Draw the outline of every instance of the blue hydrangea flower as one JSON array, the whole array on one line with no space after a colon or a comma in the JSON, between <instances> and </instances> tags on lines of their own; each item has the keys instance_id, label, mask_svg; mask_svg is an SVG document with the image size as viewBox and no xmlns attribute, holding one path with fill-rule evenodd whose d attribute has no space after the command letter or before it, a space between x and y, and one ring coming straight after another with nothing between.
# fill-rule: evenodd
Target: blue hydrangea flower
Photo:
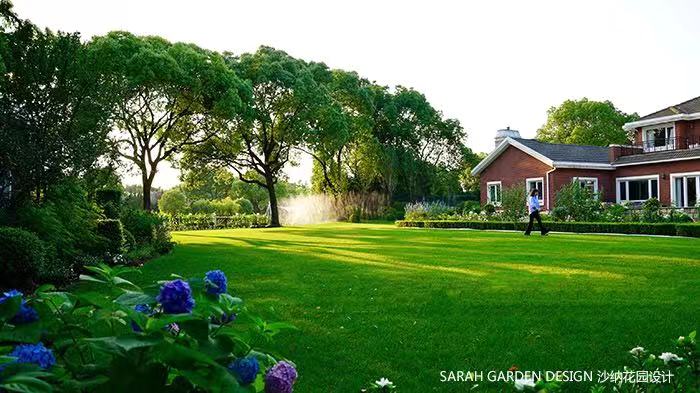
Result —
<instances>
[{"instance_id":1,"label":"blue hydrangea flower","mask_svg":"<svg viewBox=\"0 0 700 393\"><path fill-rule=\"evenodd\" d=\"M17 314L9 321L13 324L17 325L30 323L39 320L39 315L35 309L27 305L25 301L22 301L20 308Z\"/></svg>"},{"instance_id":2,"label":"blue hydrangea flower","mask_svg":"<svg viewBox=\"0 0 700 393\"><path fill-rule=\"evenodd\" d=\"M228 369L235 375L237 380L243 386L251 384L255 380L260 368L258 360L252 356L237 359L228 365Z\"/></svg>"},{"instance_id":3,"label":"blue hydrangea flower","mask_svg":"<svg viewBox=\"0 0 700 393\"><path fill-rule=\"evenodd\" d=\"M294 384L298 375L294 366L289 363L284 361L280 361L268 370L267 374L265 376L265 393L292 393Z\"/></svg>"},{"instance_id":4,"label":"blue hydrangea flower","mask_svg":"<svg viewBox=\"0 0 700 393\"><path fill-rule=\"evenodd\" d=\"M134 306L134 310L140 313L142 313L148 315L152 315L152 308L147 304L138 304ZM136 322L132 320L131 323L132 330L135 332L142 332L141 328Z\"/></svg>"},{"instance_id":5,"label":"blue hydrangea flower","mask_svg":"<svg viewBox=\"0 0 700 393\"><path fill-rule=\"evenodd\" d=\"M11 323L16 325L29 323L37 321L39 318L37 311L33 308L27 305L26 301L23 299L21 301L20 307L17 313L10 321ZM14 289L3 293L3 294L0 298L0 304L3 303L9 299L15 297L23 297L23 293Z\"/></svg>"},{"instance_id":6,"label":"blue hydrangea flower","mask_svg":"<svg viewBox=\"0 0 700 393\"><path fill-rule=\"evenodd\" d=\"M0 295L0 303L4 303L7 299L18 296L21 297L23 296L23 293L17 290L13 289L11 290L6 292L5 291L1 297Z\"/></svg>"},{"instance_id":7,"label":"blue hydrangea flower","mask_svg":"<svg viewBox=\"0 0 700 393\"><path fill-rule=\"evenodd\" d=\"M39 342L38 344L18 344L8 356L16 357L18 363L31 363L36 364L42 368L47 369L53 366L56 362L56 360L51 349L44 347L43 343Z\"/></svg>"},{"instance_id":8,"label":"blue hydrangea flower","mask_svg":"<svg viewBox=\"0 0 700 393\"><path fill-rule=\"evenodd\" d=\"M227 292L227 278L225 274L220 270L214 270L212 271L208 271L205 275L205 286L207 293L214 295L222 294Z\"/></svg>"},{"instance_id":9,"label":"blue hydrangea flower","mask_svg":"<svg viewBox=\"0 0 700 393\"><path fill-rule=\"evenodd\" d=\"M229 313L231 314L224 313L219 317L213 316L212 315L210 319L212 323L220 325L223 325L234 322L237 316L236 313Z\"/></svg>"},{"instance_id":10,"label":"blue hydrangea flower","mask_svg":"<svg viewBox=\"0 0 700 393\"><path fill-rule=\"evenodd\" d=\"M160 293L156 299L162 306L165 314L177 314L190 313L192 310L195 304L189 284L182 280L179 279L165 283L161 288Z\"/></svg>"}]
</instances>

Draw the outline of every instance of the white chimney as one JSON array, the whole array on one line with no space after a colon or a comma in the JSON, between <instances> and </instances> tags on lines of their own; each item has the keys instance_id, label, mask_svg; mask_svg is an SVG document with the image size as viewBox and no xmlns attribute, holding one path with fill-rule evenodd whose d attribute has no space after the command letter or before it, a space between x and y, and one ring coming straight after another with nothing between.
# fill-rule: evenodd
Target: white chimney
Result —
<instances>
[{"instance_id":1,"label":"white chimney","mask_svg":"<svg viewBox=\"0 0 700 393\"><path fill-rule=\"evenodd\" d=\"M519 131L515 130L511 130L509 126L505 129L501 129L496 132L495 141L495 147L498 147L502 141L509 137L517 139L521 138Z\"/></svg>"}]
</instances>

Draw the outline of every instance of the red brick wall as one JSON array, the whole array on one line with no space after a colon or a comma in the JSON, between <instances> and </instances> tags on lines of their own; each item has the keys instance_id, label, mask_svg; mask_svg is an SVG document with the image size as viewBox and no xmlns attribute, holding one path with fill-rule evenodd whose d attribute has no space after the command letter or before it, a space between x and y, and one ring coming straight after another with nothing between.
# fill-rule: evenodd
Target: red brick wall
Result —
<instances>
[{"instance_id":1,"label":"red brick wall","mask_svg":"<svg viewBox=\"0 0 700 393\"><path fill-rule=\"evenodd\" d=\"M659 175L659 198L662 204L666 206L671 205L670 186L670 173L700 172L700 159L661 163L618 167L614 171L559 168L553 171L550 166L514 147L510 146L480 174L481 202L486 204L487 198L487 183L491 181L501 181L504 189L515 185L525 187L525 178L544 177L546 190L545 201L545 208L550 209L555 206L556 193L563 186L572 182L574 177L598 177L598 185L603 194L603 199L608 202L616 202L616 178L621 177L653 175ZM691 129L700 131L700 121L698 124Z\"/></svg>"},{"instance_id":2,"label":"red brick wall","mask_svg":"<svg viewBox=\"0 0 700 393\"><path fill-rule=\"evenodd\" d=\"M571 183L574 177L586 177L598 179L598 188L602 195L603 200L609 202L614 202L616 197L615 190L614 176L615 171L576 169L558 168L550 174L550 195L552 195L552 208L556 203L556 194L563 186Z\"/></svg>"},{"instance_id":3,"label":"red brick wall","mask_svg":"<svg viewBox=\"0 0 700 393\"><path fill-rule=\"evenodd\" d=\"M481 173L480 178L481 203L487 203L487 183L493 181L501 181L503 188L508 188L516 185L525 187L525 179L539 177L546 178L546 172L552 169L550 166L510 145L504 152Z\"/></svg>"},{"instance_id":4,"label":"red brick wall","mask_svg":"<svg viewBox=\"0 0 700 393\"><path fill-rule=\"evenodd\" d=\"M615 177L641 176L648 175L659 175L659 199L662 204L667 206L671 204L670 187L670 174L674 173L695 172L700 171L700 159L690 160L652 164L629 166L617 167L615 173ZM615 198L615 191L613 188L613 201Z\"/></svg>"}]
</instances>

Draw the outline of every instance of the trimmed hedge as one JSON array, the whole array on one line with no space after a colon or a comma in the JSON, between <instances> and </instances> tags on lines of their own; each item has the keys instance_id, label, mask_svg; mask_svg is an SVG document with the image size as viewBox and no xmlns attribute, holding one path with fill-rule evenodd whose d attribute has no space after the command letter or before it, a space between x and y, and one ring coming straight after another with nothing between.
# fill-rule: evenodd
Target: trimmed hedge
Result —
<instances>
[{"instance_id":1,"label":"trimmed hedge","mask_svg":"<svg viewBox=\"0 0 700 393\"><path fill-rule=\"evenodd\" d=\"M36 235L28 231L22 229L9 227L0 227L0 272L0 286L7 288L15 287L26 288L32 285L36 280L41 271L46 258L45 254L46 250L45 245Z\"/></svg>"},{"instance_id":2,"label":"trimmed hedge","mask_svg":"<svg viewBox=\"0 0 700 393\"><path fill-rule=\"evenodd\" d=\"M265 227L268 222L267 216L259 214L239 214L231 216L218 216L214 214L208 214L200 213L198 214L192 214L168 216L164 215L168 228L173 231L194 230L226 229L231 228L256 228Z\"/></svg>"},{"instance_id":3,"label":"trimmed hedge","mask_svg":"<svg viewBox=\"0 0 700 393\"><path fill-rule=\"evenodd\" d=\"M120 254L124 249L125 239L122 224L118 219L104 219L97 221L97 233L101 236L105 238L105 251L114 254Z\"/></svg>"},{"instance_id":4,"label":"trimmed hedge","mask_svg":"<svg viewBox=\"0 0 700 393\"><path fill-rule=\"evenodd\" d=\"M544 224L551 231L581 233L610 233L655 235L700 237L700 224L651 223L599 223L577 222L548 222ZM527 223L523 222L470 221L446 220L426 220L424 221L397 221L396 224L401 227L437 228L452 229L461 228L485 230L513 230L522 231L526 229ZM539 230L537 224L535 229Z\"/></svg>"}]
</instances>

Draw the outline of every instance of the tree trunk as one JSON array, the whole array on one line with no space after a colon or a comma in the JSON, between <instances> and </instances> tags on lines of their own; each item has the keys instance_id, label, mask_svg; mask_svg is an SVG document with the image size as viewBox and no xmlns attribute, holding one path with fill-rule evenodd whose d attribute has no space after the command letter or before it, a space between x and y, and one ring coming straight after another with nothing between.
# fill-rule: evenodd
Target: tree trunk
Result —
<instances>
[{"instance_id":1,"label":"tree trunk","mask_svg":"<svg viewBox=\"0 0 700 393\"><path fill-rule=\"evenodd\" d=\"M152 187L152 179L144 175L142 177L143 205L143 209L147 211L152 211L151 200L150 196Z\"/></svg>"},{"instance_id":2,"label":"tree trunk","mask_svg":"<svg viewBox=\"0 0 700 393\"><path fill-rule=\"evenodd\" d=\"M267 174L266 179L266 187L268 191L269 200L270 206L270 220L269 227L280 227L278 204L276 196L275 186L273 177Z\"/></svg>"}]
</instances>

